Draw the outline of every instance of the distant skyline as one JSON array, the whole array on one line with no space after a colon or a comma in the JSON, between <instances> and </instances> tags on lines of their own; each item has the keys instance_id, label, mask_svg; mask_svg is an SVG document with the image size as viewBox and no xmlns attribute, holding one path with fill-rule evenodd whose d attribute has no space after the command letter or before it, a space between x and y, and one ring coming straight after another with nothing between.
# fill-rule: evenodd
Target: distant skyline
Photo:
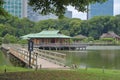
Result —
<instances>
[{"instance_id":1,"label":"distant skyline","mask_svg":"<svg viewBox=\"0 0 120 80\"><path fill-rule=\"evenodd\" d=\"M73 16L72 14L73 18L79 18L83 20L86 20L86 16L87 14L86 13L78 12L78 11L73 8L75 7L69 6L68 5L68 10L72 11L73 12ZM120 14L120 0L114 0L114 15Z\"/></svg>"}]
</instances>

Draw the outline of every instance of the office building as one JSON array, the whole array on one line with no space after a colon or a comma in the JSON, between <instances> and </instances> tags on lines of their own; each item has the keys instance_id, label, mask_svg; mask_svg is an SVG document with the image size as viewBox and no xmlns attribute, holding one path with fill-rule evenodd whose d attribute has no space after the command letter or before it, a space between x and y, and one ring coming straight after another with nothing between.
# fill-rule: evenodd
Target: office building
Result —
<instances>
[{"instance_id":1,"label":"office building","mask_svg":"<svg viewBox=\"0 0 120 80\"><path fill-rule=\"evenodd\" d=\"M41 20L54 19L58 19L58 16L55 15L50 13L49 15L43 15L38 12L33 11L33 8L29 6L27 8L27 14L28 16L27 17L32 21L37 22ZM72 18L72 11L69 11L67 9L64 15L65 17Z\"/></svg>"},{"instance_id":2,"label":"office building","mask_svg":"<svg viewBox=\"0 0 120 80\"><path fill-rule=\"evenodd\" d=\"M64 16L68 18L72 18L72 11L70 11L66 10Z\"/></svg>"},{"instance_id":3,"label":"office building","mask_svg":"<svg viewBox=\"0 0 120 80\"><path fill-rule=\"evenodd\" d=\"M100 4L102 3L99 3L93 4L89 6L88 19L93 18L95 16L113 16L114 14L114 0L110 0L106 1L107 2Z\"/></svg>"},{"instance_id":4,"label":"office building","mask_svg":"<svg viewBox=\"0 0 120 80\"><path fill-rule=\"evenodd\" d=\"M26 17L30 19L31 21L35 21L36 22L42 20L51 19L55 19L59 18L55 15L54 14L44 15L39 14L39 12L34 12L32 8L33 7L31 7L27 4L28 0L3 0L5 1L5 5L4 3L3 8L5 8L5 10L6 10L11 14L14 16L16 16L20 18ZM68 11L68 9L65 14L66 17L71 18L72 18L72 11Z\"/></svg>"},{"instance_id":5,"label":"office building","mask_svg":"<svg viewBox=\"0 0 120 80\"><path fill-rule=\"evenodd\" d=\"M28 16L27 17L32 21L36 22L41 20L52 19L57 19L58 17L53 14L45 15L40 14L37 10L37 12L33 11L33 8L30 6L28 6L27 9L27 14Z\"/></svg>"},{"instance_id":6,"label":"office building","mask_svg":"<svg viewBox=\"0 0 120 80\"><path fill-rule=\"evenodd\" d=\"M5 1L5 5L4 3L3 8L5 8L5 10L6 10L11 14L14 16L16 16L20 18L27 17L27 0L3 0Z\"/></svg>"}]
</instances>

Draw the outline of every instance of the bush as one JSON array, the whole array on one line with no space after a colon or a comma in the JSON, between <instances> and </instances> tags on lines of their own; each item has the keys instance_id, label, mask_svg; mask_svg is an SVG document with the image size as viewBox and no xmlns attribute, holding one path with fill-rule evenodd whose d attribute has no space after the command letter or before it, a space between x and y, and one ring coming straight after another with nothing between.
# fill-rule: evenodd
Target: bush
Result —
<instances>
[{"instance_id":1,"label":"bush","mask_svg":"<svg viewBox=\"0 0 120 80\"><path fill-rule=\"evenodd\" d=\"M0 46L2 43L2 37L0 37Z\"/></svg>"},{"instance_id":2,"label":"bush","mask_svg":"<svg viewBox=\"0 0 120 80\"><path fill-rule=\"evenodd\" d=\"M4 37L2 42L5 43L17 43L17 41L18 41L16 37L9 34L6 34Z\"/></svg>"},{"instance_id":3,"label":"bush","mask_svg":"<svg viewBox=\"0 0 120 80\"><path fill-rule=\"evenodd\" d=\"M101 41L106 41L111 42L115 40L112 38L101 38Z\"/></svg>"}]
</instances>

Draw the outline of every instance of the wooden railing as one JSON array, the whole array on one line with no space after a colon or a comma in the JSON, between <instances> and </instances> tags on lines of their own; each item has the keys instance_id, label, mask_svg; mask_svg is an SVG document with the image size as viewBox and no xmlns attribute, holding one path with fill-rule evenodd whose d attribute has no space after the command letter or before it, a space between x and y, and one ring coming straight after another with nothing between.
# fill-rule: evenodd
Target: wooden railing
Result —
<instances>
[{"instance_id":1,"label":"wooden railing","mask_svg":"<svg viewBox=\"0 0 120 80\"><path fill-rule=\"evenodd\" d=\"M34 48L34 50L31 54L31 67L33 67L33 68L37 66L36 63L37 59L36 58L36 54L37 52L38 58L41 58L53 63L64 66L66 62L66 54L56 52L44 50L39 50L41 49ZM22 48L22 46L18 45L8 44L4 44L1 46L9 50L9 53L20 59L22 61L29 65L29 53L27 49L26 48Z\"/></svg>"},{"instance_id":2,"label":"wooden railing","mask_svg":"<svg viewBox=\"0 0 120 80\"><path fill-rule=\"evenodd\" d=\"M11 54L18 58L19 59L24 62L28 65L29 65L29 53L26 49L20 47L20 44L19 46L15 45L7 44L3 44L2 47L6 49L8 49L9 54ZM30 66L33 68L37 67L36 66L36 56L33 52L31 55L31 65Z\"/></svg>"},{"instance_id":3,"label":"wooden railing","mask_svg":"<svg viewBox=\"0 0 120 80\"><path fill-rule=\"evenodd\" d=\"M57 64L61 65L65 65L66 59L66 54L56 52L44 50L36 49L34 50L36 54L37 52L38 54L38 56L44 59L54 63Z\"/></svg>"},{"instance_id":4,"label":"wooden railing","mask_svg":"<svg viewBox=\"0 0 120 80\"><path fill-rule=\"evenodd\" d=\"M50 43L46 44L34 44L34 47L86 47L88 45L86 44L80 44L76 43L66 44L54 43Z\"/></svg>"}]
</instances>

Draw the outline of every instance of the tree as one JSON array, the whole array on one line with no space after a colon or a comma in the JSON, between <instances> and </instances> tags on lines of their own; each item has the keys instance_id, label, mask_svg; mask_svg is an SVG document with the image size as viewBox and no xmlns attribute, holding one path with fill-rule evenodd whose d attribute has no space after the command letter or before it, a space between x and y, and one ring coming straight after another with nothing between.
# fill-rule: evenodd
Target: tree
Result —
<instances>
[{"instance_id":1,"label":"tree","mask_svg":"<svg viewBox=\"0 0 120 80\"><path fill-rule=\"evenodd\" d=\"M0 37L0 46L2 43L2 39L4 38Z\"/></svg>"},{"instance_id":2,"label":"tree","mask_svg":"<svg viewBox=\"0 0 120 80\"><path fill-rule=\"evenodd\" d=\"M102 3L108 0L29 0L29 5L32 6L35 11L39 10L41 14L47 14L51 13L55 14L60 17L63 16L63 15L65 12L67 6L70 5L74 7L75 7L76 10L84 12L85 11L87 11L87 7L85 6L89 6L87 5L95 3L97 2Z\"/></svg>"},{"instance_id":3,"label":"tree","mask_svg":"<svg viewBox=\"0 0 120 80\"><path fill-rule=\"evenodd\" d=\"M3 43L17 43L18 39L14 36L9 34L6 34L3 39Z\"/></svg>"},{"instance_id":4,"label":"tree","mask_svg":"<svg viewBox=\"0 0 120 80\"><path fill-rule=\"evenodd\" d=\"M4 0L0 0L0 15L5 16L9 15L8 14L3 7L4 2L5 4Z\"/></svg>"},{"instance_id":5,"label":"tree","mask_svg":"<svg viewBox=\"0 0 120 80\"><path fill-rule=\"evenodd\" d=\"M56 20L50 19L46 20L42 20L36 23L35 27L34 28L34 32L39 32L46 29L56 29L55 23L56 25Z\"/></svg>"},{"instance_id":6,"label":"tree","mask_svg":"<svg viewBox=\"0 0 120 80\"><path fill-rule=\"evenodd\" d=\"M1 24L0 25L0 36L3 37L7 34L14 35L15 35L15 28L14 28L9 24L3 24L5 25Z\"/></svg>"},{"instance_id":7,"label":"tree","mask_svg":"<svg viewBox=\"0 0 120 80\"><path fill-rule=\"evenodd\" d=\"M112 19L111 17L110 23L111 27L111 31L113 31L120 35L120 15L118 15L114 16ZM109 29L109 31L110 31L110 30Z\"/></svg>"},{"instance_id":8,"label":"tree","mask_svg":"<svg viewBox=\"0 0 120 80\"><path fill-rule=\"evenodd\" d=\"M78 35L81 31L81 26L80 28L81 22L81 20L79 19L74 19L76 18L72 19L69 23L70 29L70 36Z\"/></svg>"},{"instance_id":9,"label":"tree","mask_svg":"<svg viewBox=\"0 0 120 80\"><path fill-rule=\"evenodd\" d=\"M89 29L88 36L91 36L95 38L93 39L99 39L99 38L102 34L107 32L112 29L110 23L110 19L113 17L111 16L97 16L89 20Z\"/></svg>"}]
</instances>

